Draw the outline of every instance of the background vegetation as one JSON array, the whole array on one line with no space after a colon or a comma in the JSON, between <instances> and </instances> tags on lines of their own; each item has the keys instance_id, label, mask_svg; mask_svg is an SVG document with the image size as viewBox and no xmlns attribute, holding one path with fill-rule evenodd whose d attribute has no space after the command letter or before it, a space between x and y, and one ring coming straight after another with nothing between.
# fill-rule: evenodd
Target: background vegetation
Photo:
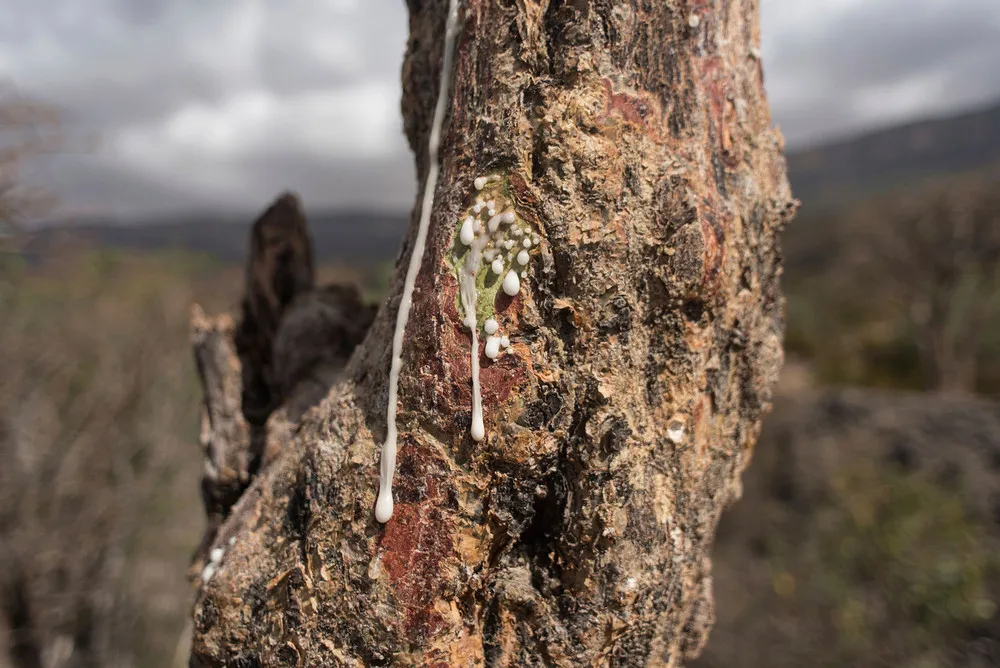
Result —
<instances>
[{"instance_id":1,"label":"background vegetation","mask_svg":"<svg viewBox=\"0 0 1000 668\"><path fill-rule=\"evenodd\" d=\"M809 184L838 183L836 174L815 174L823 155L810 154L805 209L785 234L788 364L745 485L745 496L723 519L714 564L719 619L702 666L1000 666L1000 402L1000 175L990 167L929 178L933 160L921 159L921 180L891 179L894 191L858 194L861 183L848 184L857 198L839 209L809 206ZM241 271L231 249L232 228L209 237L231 250L213 255L172 247L168 233L142 237L142 251L123 247L122 235L108 227L78 243L50 231L28 234L11 226L27 199L16 187L17 162L34 145L10 144L0 159L0 316L0 667L183 666L185 618L193 595L186 574L204 524L198 496L200 396L186 332L190 304L198 302L210 313L236 310ZM384 293L395 250L367 239L350 248L376 248L351 265L320 242L321 282L355 281L372 302ZM318 237L343 240L345 225L362 237L367 223L332 217ZM379 240L391 224L380 218ZM195 235L202 223L183 227Z\"/></svg>"}]
</instances>

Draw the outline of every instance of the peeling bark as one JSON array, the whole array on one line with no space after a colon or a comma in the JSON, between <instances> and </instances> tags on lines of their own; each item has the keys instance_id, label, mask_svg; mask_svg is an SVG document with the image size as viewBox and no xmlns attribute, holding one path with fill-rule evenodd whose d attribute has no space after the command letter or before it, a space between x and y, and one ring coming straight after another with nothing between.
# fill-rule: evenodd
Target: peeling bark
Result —
<instances>
[{"instance_id":1,"label":"peeling bark","mask_svg":"<svg viewBox=\"0 0 1000 668\"><path fill-rule=\"evenodd\" d=\"M395 515L383 526L374 519L393 324L415 230L412 226L386 303L322 402L290 421L274 460L263 467L214 537L215 568L200 588L194 614L193 666L532 665L678 665L701 650L713 617L709 549L720 512L736 496L782 359L779 231L794 212L779 135L771 129L759 62L757 4L749 0L668 2L470 1L463 3L434 212L403 347ZM476 195L473 178L494 174L522 220L541 237L516 297L497 292L492 311L513 344L497 361L481 356L486 439L471 441L470 331L463 324L451 254L460 223ZM422 181L427 172L425 149L437 89L446 1L409 1L411 36L404 66L403 119Z\"/></svg>"}]
</instances>

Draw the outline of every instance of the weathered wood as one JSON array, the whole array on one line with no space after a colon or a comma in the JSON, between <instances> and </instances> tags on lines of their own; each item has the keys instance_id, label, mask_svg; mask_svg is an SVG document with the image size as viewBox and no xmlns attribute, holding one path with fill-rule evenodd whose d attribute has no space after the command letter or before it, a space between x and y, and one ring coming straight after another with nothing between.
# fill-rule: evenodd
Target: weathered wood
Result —
<instances>
[{"instance_id":1,"label":"weathered wood","mask_svg":"<svg viewBox=\"0 0 1000 668\"><path fill-rule=\"evenodd\" d=\"M777 233L794 211L778 134L771 129L759 62L756 2L464 1L433 218L405 337L399 407L400 448L393 519L381 526L373 517L394 319L415 229L411 229L389 297L339 380L319 406L305 413L291 440L244 494L214 541L221 558L196 603L192 666L254 665L677 665L700 650L712 619L709 547L722 508L736 496L780 365L782 320ZM458 229L476 194L473 178L492 174L522 223L540 237L518 294L486 304L513 343L496 361L481 357L486 440L471 441L470 336L460 311L454 249ZM424 150L437 92L446 1L409 1L411 37L404 67L403 117L422 183L428 167Z\"/></svg>"},{"instance_id":2,"label":"weathered wood","mask_svg":"<svg viewBox=\"0 0 1000 668\"><path fill-rule=\"evenodd\" d=\"M198 569L216 530L251 481L252 452L250 428L242 410L243 366L236 351L233 318L227 314L211 318L206 315L199 305L192 307L190 326L190 338L204 395L200 439L203 452L202 497L209 525L203 543L196 552Z\"/></svg>"},{"instance_id":3,"label":"weathered wood","mask_svg":"<svg viewBox=\"0 0 1000 668\"><path fill-rule=\"evenodd\" d=\"M282 193L252 225L244 291L238 325L228 313L209 318L197 304L191 310L190 337L204 396L200 439L203 450L202 496L209 524L194 559L194 570L201 573L216 531L262 466L274 459L297 427L302 415L319 402L339 379L352 352L368 331L374 312L362 302L356 287L333 285L314 291L313 255L305 217L297 194Z\"/></svg>"}]
</instances>

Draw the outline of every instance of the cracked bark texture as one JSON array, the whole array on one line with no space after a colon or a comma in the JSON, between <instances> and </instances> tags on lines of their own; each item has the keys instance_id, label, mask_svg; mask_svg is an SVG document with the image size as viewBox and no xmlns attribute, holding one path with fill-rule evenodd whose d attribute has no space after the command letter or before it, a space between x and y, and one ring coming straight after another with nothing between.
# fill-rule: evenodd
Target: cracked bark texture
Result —
<instances>
[{"instance_id":1,"label":"cracked bark texture","mask_svg":"<svg viewBox=\"0 0 1000 668\"><path fill-rule=\"evenodd\" d=\"M322 401L305 412L277 410L282 427L267 431L272 453L210 541L220 556L213 577L201 584L195 608L191 666L424 666L676 666L699 653L713 619L709 550L721 510L740 494L739 474L748 463L782 358L779 231L796 208L786 181L781 137L771 128L759 59L758 5L750 0L627 1L464 1L442 142L442 173L403 348L395 516L384 526L373 519L394 321L416 228L416 210L386 303ZM473 178L485 173L505 178L519 216L540 233L541 244L517 297L500 296L494 306L514 351L494 361L481 357L486 440L471 441L470 336L457 307L457 279L446 261L460 216L474 196ZM438 84L447 1L409 0L411 37L403 69L403 116L422 184L427 170L426 145Z\"/></svg>"}]
</instances>

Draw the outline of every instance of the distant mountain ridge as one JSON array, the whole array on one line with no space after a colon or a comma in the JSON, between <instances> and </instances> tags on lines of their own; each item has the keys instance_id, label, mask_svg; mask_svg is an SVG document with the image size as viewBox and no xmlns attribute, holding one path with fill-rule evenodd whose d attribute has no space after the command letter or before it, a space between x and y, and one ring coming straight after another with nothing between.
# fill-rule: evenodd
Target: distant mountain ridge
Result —
<instances>
[{"instance_id":1,"label":"distant mountain ridge","mask_svg":"<svg viewBox=\"0 0 1000 668\"><path fill-rule=\"evenodd\" d=\"M951 116L925 119L869 133L850 139L826 144L788 154L788 170L794 196L803 202L803 213L808 214L834 210L884 192L911 185L929 177L975 170L1000 160L1000 101L990 106Z\"/></svg>"},{"instance_id":2,"label":"distant mountain ridge","mask_svg":"<svg viewBox=\"0 0 1000 668\"><path fill-rule=\"evenodd\" d=\"M800 218L837 212L881 192L908 187L928 177L970 171L1000 160L1000 104L948 117L918 121L788 154L789 175L795 197L803 202ZM208 213L132 221L126 224L95 220L58 225L35 230L32 246L39 249L66 235L88 244L124 248L149 249L176 248L204 252L226 261L243 261L251 224L256 214ZM408 223L408 214L364 211L318 211L308 213L318 261L361 265L395 259ZM796 234L816 235L815 225L793 225L786 237L788 251L796 252Z\"/></svg>"},{"instance_id":3,"label":"distant mountain ridge","mask_svg":"<svg viewBox=\"0 0 1000 668\"><path fill-rule=\"evenodd\" d=\"M187 214L183 216L122 224L93 220L41 227L33 232L30 247L37 252L52 244L68 238L88 245L142 250L179 249L205 253L225 261L242 262L246 253L251 226L256 214L241 216L230 214ZM407 214L380 213L361 211L319 211L307 213L316 256L319 261L358 265L392 261L398 252L408 221Z\"/></svg>"}]
</instances>

